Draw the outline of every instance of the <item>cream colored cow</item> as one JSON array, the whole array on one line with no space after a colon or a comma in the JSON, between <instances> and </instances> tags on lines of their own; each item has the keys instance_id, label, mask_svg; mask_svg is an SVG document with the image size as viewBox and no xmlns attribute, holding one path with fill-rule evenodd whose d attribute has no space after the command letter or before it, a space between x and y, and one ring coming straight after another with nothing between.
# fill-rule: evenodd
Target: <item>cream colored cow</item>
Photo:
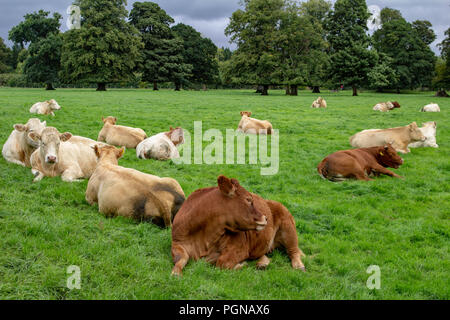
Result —
<instances>
[{"instance_id":1,"label":"cream colored cow","mask_svg":"<svg viewBox=\"0 0 450 320\"><path fill-rule=\"evenodd\" d=\"M247 111L241 111L240 113L242 117L240 123L239 123L237 131L246 133L259 134L271 134L273 129L272 125L269 121L265 120L259 120L254 118L250 118L250 117L252 113Z\"/></svg>"},{"instance_id":2,"label":"cream colored cow","mask_svg":"<svg viewBox=\"0 0 450 320\"><path fill-rule=\"evenodd\" d=\"M411 148L426 147L430 147L437 148L439 147L436 142L436 130L437 126L436 122L433 121L422 123L423 127L419 128L422 132L426 138L426 140L422 142L423 141L414 142L408 145Z\"/></svg>"},{"instance_id":3,"label":"cream colored cow","mask_svg":"<svg viewBox=\"0 0 450 320\"><path fill-rule=\"evenodd\" d=\"M146 139L137 145L136 150L136 154L139 159L146 159L165 160L179 158L180 156L178 151L177 146L184 143L184 136L183 129L179 127L174 129L170 126L170 131L157 134Z\"/></svg>"},{"instance_id":4,"label":"cream colored cow","mask_svg":"<svg viewBox=\"0 0 450 320\"><path fill-rule=\"evenodd\" d=\"M311 108L327 108L327 104L325 100L321 97L320 97L312 103Z\"/></svg>"},{"instance_id":5,"label":"cream colored cow","mask_svg":"<svg viewBox=\"0 0 450 320\"><path fill-rule=\"evenodd\" d=\"M38 118L31 118L25 125L21 124L15 124L14 129L7 140L3 146L2 150L2 154L5 159L10 162L13 163L28 167L31 167L30 160L31 154L38 148L38 144L28 137L29 132L34 132L40 135L46 126L46 121L41 122Z\"/></svg>"},{"instance_id":6,"label":"cream colored cow","mask_svg":"<svg viewBox=\"0 0 450 320\"><path fill-rule=\"evenodd\" d=\"M180 185L175 179L169 178L162 178L150 174L146 174L136 170L119 166L118 159L124 154L124 148L118 149L112 146L95 146L94 149L99 161L97 166L89 181L85 196L87 202L91 205L98 203L99 211L108 216L123 216L133 218L140 221L147 220L159 225L169 227L172 225L173 218L185 200L185 195Z\"/></svg>"},{"instance_id":7,"label":"cream colored cow","mask_svg":"<svg viewBox=\"0 0 450 320\"><path fill-rule=\"evenodd\" d=\"M386 129L374 129L364 130L354 135L350 139L350 144L356 148L366 148L378 146L383 146L387 144L391 144L397 152L406 153L410 152L408 145L412 142L421 141L425 141L425 137L415 122L414 122L406 126Z\"/></svg>"},{"instance_id":8,"label":"cream colored cow","mask_svg":"<svg viewBox=\"0 0 450 320\"><path fill-rule=\"evenodd\" d=\"M440 112L440 108L438 104L432 103L429 104L425 106L421 109L421 112Z\"/></svg>"},{"instance_id":9,"label":"cream colored cow","mask_svg":"<svg viewBox=\"0 0 450 320\"><path fill-rule=\"evenodd\" d=\"M53 99L42 102L38 102L33 105L30 109L30 113L33 113L45 115L50 115L55 116L54 110L60 110L61 108L57 102Z\"/></svg>"},{"instance_id":10,"label":"cream colored cow","mask_svg":"<svg viewBox=\"0 0 450 320\"><path fill-rule=\"evenodd\" d=\"M136 148L138 144L148 137L142 129L138 128L127 127L127 126L116 125L117 119L116 117L109 116L106 118L102 118L104 125L98 135L98 141L102 141L115 146L124 146L127 148Z\"/></svg>"}]
</instances>

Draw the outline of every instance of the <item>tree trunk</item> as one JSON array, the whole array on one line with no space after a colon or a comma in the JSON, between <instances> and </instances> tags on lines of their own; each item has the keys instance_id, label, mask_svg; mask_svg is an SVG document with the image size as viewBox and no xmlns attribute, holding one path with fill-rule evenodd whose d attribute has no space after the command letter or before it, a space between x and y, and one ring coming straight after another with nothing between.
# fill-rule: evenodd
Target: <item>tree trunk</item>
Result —
<instances>
[{"instance_id":1,"label":"tree trunk","mask_svg":"<svg viewBox=\"0 0 450 320\"><path fill-rule=\"evenodd\" d=\"M97 83L97 87L96 91L106 91L106 83Z\"/></svg>"},{"instance_id":2,"label":"tree trunk","mask_svg":"<svg viewBox=\"0 0 450 320\"><path fill-rule=\"evenodd\" d=\"M287 85L286 86L285 94L287 95L291 95L290 87L291 86Z\"/></svg>"},{"instance_id":3,"label":"tree trunk","mask_svg":"<svg viewBox=\"0 0 450 320\"><path fill-rule=\"evenodd\" d=\"M320 91L320 87L318 86L313 86L312 94L313 93L322 93Z\"/></svg>"},{"instance_id":4,"label":"tree trunk","mask_svg":"<svg viewBox=\"0 0 450 320\"><path fill-rule=\"evenodd\" d=\"M203 91L207 91L207 87L206 84L203 84L202 87Z\"/></svg>"},{"instance_id":5,"label":"tree trunk","mask_svg":"<svg viewBox=\"0 0 450 320\"><path fill-rule=\"evenodd\" d=\"M290 88L290 95L293 96L298 96L298 85L291 85Z\"/></svg>"},{"instance_id":6,"label":"tree trunk","mask_svg":"<svg viewBox=\"0 0 450 320\"><path fill-rule=\"evenodd\" d=\"M438 97L449 97L449 96L445 90L443 89L442 89L438 91L435 96Z\"/></svg>"},{"instance_id":7,"label":"tree trunk","mask_svg":"<svg viewBox=\"0 0 450 320\"><path fill-rule=\"evenodd\" d=\"M153 89L154 91L158 91L159 89L158 88L157 81L153 81Z\"/></svg>"},{"instance_id":8,"label":"tree trunk","mask_svg":"<svg viewBox=\"0 0 450 320\"><path fill-rule=\"evenodd\" d=\"M257 93L262 94L263 90L263 86L259 85L258 85L255 93Z\"/></svg>"},{"instance_id":9,"label":"tree trunk","mask_svg":"<svg viewBox=\"0 0 450 320\"><path fill-rule=\"evenodd\" d=\"M265 96L269 95L268 94L269 85L263 85L263 89L261 95Z\"/></svg>"},{"instance_id":10,"label":"tree trunk","mask_svg":"<svg viewBox=\"0 0 450 320\"><path fill-rule=\"evenodd\" d=\"M353 96L358 96L357 89L358 88L354 86L353 88L352 86L353 92Z\"/></svg>"},{"instance_id":11,"label":"tree trunk","mask_svg":"<svg viewBox=\"0 0 450 320\"><path fill-rule=\"evenodd\" d=\"M400 94L400 90L401 89L397 88L396 93L399 94Z\"/></svg>"},{"instance_id":12,"label":"tree trunk","mask_svg":"<svg viewBox=\"0 0 450 320\"><path fill-rule=\"evenodd\" d=\"M180 91L181 88L181 84L179 83L175 83L175 91Z\"/></svg>"},{"instance_id":13,"label":"tree trunk","mask_svg":"<svg viewBox=\"0 0 450 320\"><path fill-rule=\"evenodd\" d=\"M46 86L46 89L44 90L55 90L55 89L52 85L52 83L48 83Z\"/></svg>"}]
</instances>

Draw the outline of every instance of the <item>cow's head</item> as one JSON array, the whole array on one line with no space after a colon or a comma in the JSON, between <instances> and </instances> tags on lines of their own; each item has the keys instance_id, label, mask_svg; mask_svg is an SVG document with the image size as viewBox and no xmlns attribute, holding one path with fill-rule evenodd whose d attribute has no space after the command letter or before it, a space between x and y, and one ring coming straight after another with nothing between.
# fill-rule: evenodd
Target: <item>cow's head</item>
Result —
<instances>
[{"instance_id":1,"label":"cow's head","mask_svg":"<svg viewBox=\"0 0 450 320\"><path fill-rule=\"evenodd\" d=\"M412 141L425 141L426 139L422 132L417 125L416 122L414 122L409 125L408 126L409 131L410 135Z\"/></svg>"},{"instance_id":2,"label":"cow's head","mask_svg":"<svg viewBox=\"0 0 450 320\"><path fill-rule=\"evenodd\" d=\"M49 105L52 110L60 110L61 108L58 103L57 103L55 99L50 99L52 100L47 101Z\"/></svg>"},{"instance_id":3,"label":"cow's head","mask_svg":"<svg viewBox=\"0 0 450 320\"><path fill-rule=\"evenodd\" d=\"M393 101L395 102L392 102L393 108L400 108L401 107L399 103L397 101Z\"/></svg>"},{"instance_id":4,"label":"cow's head","mask_svg":"<svg viewBox=\"0 0 450 320\"><path fill-rule=\"evenodd\" d=\"M392 146L391 144L387 144L389 145L382 146L378 148L377 153L377 159L379 163L385 167L389 167L396 168L403 164L403 159L398 155L396 151Z\"/></svg>"},{"instance_id":5,"label":"cow's head","mask_svg":"<svg viewBox=\"0 0 450 320\"><path fill-rule=\"evenodd\" d=\"M250 117L252 114L252 112L248 111L241 111L240 114L241 116L245 116Z\"/></svg>"},{"instance_id":6,"label":"cow's head","mask_svg":"<svg viewBox=\"0 0 450 320\"><path fill-rule=\"evenodd\" d=\"M102 116L102 120L104 124L109 123L107 124L115 125L117 121L117 118L115 117L109 116L105 118L103 117Z\"/></svg>"},{"instance_id":7,"label":"cow's head","mask_svg":"<svg viewBox=\"0 0 450 320\"><path fill-rule=\"evenodd\" d=\"M46 127L40 135L36 132L30 132L28 135L34 142L39 143L40 157L48 164L54 164L58 163L59 159L59 151L60 143L68 140L72 137L72 133L66 132L61 134L56 128L52 127Z\"/></svg>"},{"instance_id":8,"label":"cow's head","mask_svg":"<svg viewBox=\"0 0 450 320\"><path fill-rule=\"evenodd\" d=\"M46 121L41 122L38 118L32 118L28 120L28 121L25 125L21 124L15 124L14 127L15 130L25 133L24 137L26 144L35 149L39 147L39 144L30 138L29 138L28 134L32 132L34 132L40 135L46 126Z\"/></svg>"},{"instance_id":9,"label":"cow's head","mask_svg":"<svg viewBox=\"0 0 450 320\"><path fill-rule=\"evenodd\" d=\"M259 231L264 229L267 223L267 217L259 210L255 206L253 195L240 185L236 179L230 179L222 175L218 177L218 187L223 196L223 201L220 202L220 209L222 214L227 216L227 225L232 230L239 230L243 231L248 230L257 230Z\"/></svg>"},{"instance_id":10,"label":"cow's head","mask_svg":"<svg viewBox=\"0 0 450 320\"><path fill-rule=\"evenodd\" d=\"M170 127L170 131L166 133L166 134L169 138L174 144L175 146L180 145L184 143L184 133L182 128L180 127L175 128Z\"/></svg>"},{"instance_id":11,"label":"cow's head","mask_svg":"<svg viewBox=\"0 0 450 320\"><path fill-rule=\"evenodd\" d=\"M92 147L97 157L100 161L106 161L109 163L117 165L118 163L118 159L120 159L123 155L125 151L125 147L120 148L120 149L113 146L107 145L96 145Z\"/></svg>"}]
</instances>

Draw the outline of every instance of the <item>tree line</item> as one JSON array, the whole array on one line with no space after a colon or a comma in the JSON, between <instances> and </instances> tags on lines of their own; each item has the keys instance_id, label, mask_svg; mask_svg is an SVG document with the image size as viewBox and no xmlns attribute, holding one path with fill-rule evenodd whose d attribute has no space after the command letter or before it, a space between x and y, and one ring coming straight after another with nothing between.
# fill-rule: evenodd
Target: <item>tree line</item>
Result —
<instances>
[{"instance_id":1,"label":"tree line","mask_svg":"<svg viewBox=\"0 0 450 320\"><path fill-rule=\"evenodd\" d=\"M97 90L105 90L108 84L136 79L151 84L156 91L159 84L171 82L176 90L195 84L238 87L256 85L261 95L267 95L270 86L284 86L288 95L297 95L299 87L309 86L315 92L320 92L321 87L336 89L342 86L351 88L355 96L361 87L380 91L425 88L436 88L442 96L449 87L449 57L450 29L446 31L446 38L439 46L442 55L437 58L429 46L437 38L428 20L407 21L397 9L385 8L381 11L378 29L370 36L367 21L376 18L370 15L365 0L337 0L333 6L327 0L309 0L301 3L293 0L242 0L242 8L233 13L224 32L237 47L233 52L227 48L218 49L210 39L204 37L192 27L181 23L173 26L175 20L154 2L135 2L130 13L126 9L126 0L77 0L73 3L81 9L81 28L60 33L61 14L41 11L25 15L24 20L9 31L9 38L15 45L8 49L0 38L0 74L13 70L25 75L29 82L45 83L48 90L53 89L53 83L78 83L97 84Z\"/></svg>"}]
</instances>

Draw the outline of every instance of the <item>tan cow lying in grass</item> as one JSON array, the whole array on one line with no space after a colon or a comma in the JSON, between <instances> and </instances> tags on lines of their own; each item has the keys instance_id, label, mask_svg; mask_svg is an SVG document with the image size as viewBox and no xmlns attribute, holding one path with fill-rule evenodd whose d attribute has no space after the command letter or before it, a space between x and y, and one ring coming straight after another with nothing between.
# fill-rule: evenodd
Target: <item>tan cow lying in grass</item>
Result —
<instances>
[{"instance_id":1,"label":"tan cow lying in grass","mask_svg":"<svg viewBox=\"0 0 450 320\"><path fill-rule=\"evenodd\" d=\"M312 103L311 108L327 108L327 104L325 100L321 97L320 97Z\"/></svg>"},{"instance_id":2,"label":"tan cow lying in grass","mask_svg":"<svg viewBox=\"0 0 450 320\"><path fill-rule=\"evenodd\" d=\"M410 152L408 146L411 142L420 141L425 141L425 137L415 122L414 122L406 126L386 129L374 129L364 130L354 135L350 139L350 144L356 148L367 148L377 146L382 146L387 144L391 144L397 152L406 153Z\"/></svg>"},{"instance_id":3,"label":"tan cow lying in grass","mask_svg":"<svg viewBox=\"0 0 450 320\"><path fill-rule=\"evenodd\" d=\"M124 154L124 148L118 149L112 146L94 146L95 153L99 159L98 164L94 172L89 181L86 192L86 201L91 205L98 201L99 211L108 216L123 216L133 218L140 221L147 220L154 222L156 224L168 227L172 225L173 218L184 201L185 197L183 190L177 181L171 178L162 178L135 170L118 166L118 159Z\"/></svg>"},{"instance_id":4,"label":"tan cow lying in grass","mask_svg":"<svg viewBox=\"0 0 450 320\"><path fill-rule=\"evenodd\" d=\"M143 129L137 128L128 127L126 126L116 125L117 119L116 117L109 116L106 118L102 117L102 121L104 122L104 126L99 133L97 140L113 145L118 146L123 146L134 149L142 141L147 138L146 134Z\"/></svg>"},{"instance_id":5,"label":"tan cow lying in grass","mask_svg":"<svg viewBox=\"0 0 450 320\"><path fill-rule=\"evenodd\" d=\"M34 181L39 181L45 176L52 177L61 176L62 180L68 182L79 181L84 178L89 178L94 171L97 163L97 158L92 148L98 142L84 137L74 136L68 132L60 134L56 128L52 127L48 127L43 130L41 134L34 132L29 133L29 137L34 141L39 144L39 148L32 154L31 159L32 172L35 176Z\"/></svg>"},{"instance_id":6,"label":"tan cow lying in grass","mask_svg":"<svg viewBox=\"0 0 450 320\"><path fill-rule=\"evenodd\" d=\"M33 105L30 109L30 113L33 113L45 115L50 115L55 116L54 110L60 110L61 108L57 102L53 99L42 102L38 102Z\"/></svg>"},{"instance_id":7,"label":"tan cow lying in grass","mask_svg":"<svg viewBox=\"0 0 450 320\"><path fill-rule=\"evenodd\" d=\"M172 235L172 257L175 265L172 271L172 275L181 275L184 267L190 259L197 260L203 258L219 267L227 269L240 269L247 259L258 260L257 266L264 269L271 262L266 255L277 247L285 247L294 269L306 270L300 258L304 255L298 246L298 239L294 218L283 205L275 201L266 200L248 191L240 185L236 179L229 179L224 176L218 176L218 186L198 190L191 194L181 207L173 222Z\"/></svg>"},{"instance_id":8,"label":"tan cow lying in grass","mask_svg":"<svg viewBox=\"0 0 450 320\"><path fill-rule=\"evenodd\" d=\"M25 125L21 124L15 124L14 129L7 140L3 146L2 150L2 154L6 161L28 167L31 167L30 160L31 154L40 146L27 135L31 132L34 132L40 135L46 126L46 121L42 122L36 118L31 118Z\"/></svg>"},{"instance_id":9,"label":"tan cow lying in grass","mask_svg":"<svg viewBox=\"0 0 450 320\"><path fill-rule=\"evenodd\" d=\"M438 104L432 103L429 104L425 106L421 109L421 112L440 112L440 108Z\"/></svg>"},{"instance_id":10,"label":"tan cow lying in grass","mask_svg":"<svg viewBox=\"0 0 450 320\"><path fill-rule=\"evenodd\" d=\"M408 145L411 148L426 147L430 147L437 148L439 147L436 142L436 129L437 125L435 121L432 121L428 122L422 123L423 127L419 128L424 135L426 139L426 140L422 142L423 141L414 142Z\"/></svg>"},{"instance_id":11,"label":"tan cow lying in grass","mask_svg":"<svg viewBox=\"0 0 450 320\"><path fill-rule=\"evenodd\" d=\"M390 101L383 103L379 103L374 106L373 109L374 110L376 111L387 112L394 109L395 108L399 108L401 107L399 103L397 101L391 102Z\"/></svg>"},{"instance_id":12,"label":"tan cow lying in grass","mask_svg":"<svg viewBox=\"0 0 450 320\"><path fill-rule=\"evenodd\" d=\"M184 133L182 128L178 127L174 129L170 126L170 131L157 134L146 139L137 145L136 150L136 154L139 159L146 159L165 160L179 158L180 156L178 151L177 146L184 143Z\"/></svg>"},{"instance_id":13,"label":"tan cow lying in grass","mask_svg":"<svg viewBox=\"0 0 450 320\"><path fill-rule=\"evenodd\" d=\"M252 113L248 111L241 111L240 114L242 117L240 123L239 123L237 131L246 133L259 134L271 134L273 129L272 125L269 121L265 120L259 120L254 118L250 118L250 117Z\"/></svg>"}]
</instances>

